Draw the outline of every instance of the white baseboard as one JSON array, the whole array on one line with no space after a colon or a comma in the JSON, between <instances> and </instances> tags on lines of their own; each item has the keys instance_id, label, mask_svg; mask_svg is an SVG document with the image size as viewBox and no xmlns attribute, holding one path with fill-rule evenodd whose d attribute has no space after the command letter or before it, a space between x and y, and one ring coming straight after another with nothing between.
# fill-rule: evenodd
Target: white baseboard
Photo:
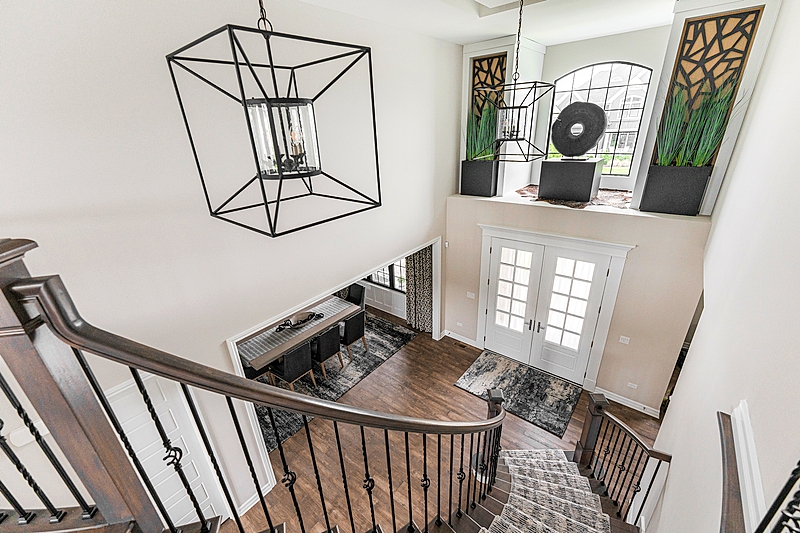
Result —
<instances>
[{"instance_id":1,"label":"white baseboard","mask_svg":"<svg viewBox=\"0 0 800 533\"><path fill-rule=\"evenodd\" d=\"M448 336L458 341L463 343L474 347L479 349L483 349L483 346L478 345L478 344L475 340L469 339L465 337L447 330L444 331L444 336Z\"/></svg>"},{"instance_id":2,"label":"white baseboard","mask_svg":"<svg viewBox=\"0 0 800 533\"><path fill-rule=\"evenodd\" d=\"M596 386L595 391L603 394L608 399L649 415L657 419L660 417L660 410L643 404L609 391L608 391Z\"/></svg>"}]
</instances>

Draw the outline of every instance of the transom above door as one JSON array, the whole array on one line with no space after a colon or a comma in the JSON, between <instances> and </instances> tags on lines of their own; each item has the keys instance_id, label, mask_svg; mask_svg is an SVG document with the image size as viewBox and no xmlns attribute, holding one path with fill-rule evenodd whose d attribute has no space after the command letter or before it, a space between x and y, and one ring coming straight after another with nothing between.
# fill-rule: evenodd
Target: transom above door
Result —
<instances>
[{"instance_id":1,"label":"transom above door","mask_svg":"<svg viewBox=\"0 0 800 533\"><path fill-rule=\"evenodd\" d=\"M483 280L481 289L479 329L485 348L580 384L593 390L607 335L625 256L630 246L594 242L557 236L482 226L484 231L481 276Z\"/></svg>"}]
</instances>

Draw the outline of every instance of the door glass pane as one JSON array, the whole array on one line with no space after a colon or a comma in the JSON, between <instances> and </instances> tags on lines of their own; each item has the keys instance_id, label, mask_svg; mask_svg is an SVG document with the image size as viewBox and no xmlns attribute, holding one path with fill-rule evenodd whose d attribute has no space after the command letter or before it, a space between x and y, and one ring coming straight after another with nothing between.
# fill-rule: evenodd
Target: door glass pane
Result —
<instances>
[{"instance_id":1,"label":"door glass pane","mask_svg":"<svg viewBox=\"0 0 800 533\"><path fill-rule=\"evenodd\" d=\"M571 277L573 273L575 262L574 260L561 257L558 256L556 266L556 273L560 275Z\"/></svg>"},{"instance_id":2,"label":"door glass pane","mask_svg":"<svg viewBox=\"0 0 800 533\"><path fill-rule=\"evenodd\" d=\"M513 300L511 304L511 313L518 316L525 316L526 304L527 303L516 300Z\"/></svg>"},{"instance_id":3,"label":"door glass pane","mask_svg":"<svg viewBox=\"0 0 800 533\"><path fill-rule=\"evenodd\" d=\"M520 333L523 331L524 322L523 318L512 315L510 319L510 329L511 329Z\"/></svg>"},{"instance_id":4,"label":"door glass pane","mask_svg":"<svg viewBox=\"0 0 800 533\"><path fill-rule=\"evenodd\" d=\"M581 280L592 281L595 266L594 263L590 263L581 261L577 261L576 264L574 277Z\"/></svg>"},{"instance_id":5,"label":"door glass pane","mask_svg":"<svg viewBox=\"0 0 800 533\"><path fill-rule=\"evenodd\" d=\"M550 310L548 317L548 326L554 326L559 328L563 328L565 319L565 314L552 310Z\"/></svg>"},{"instance_id":6,"label":"door glass pane","mask_svg":"<svg viewBox=\"0 0 800 533\"><path fill-rule=\"evenodd\" d=\"M531 264L532 254L531 252L519 250L517 254L516 263L518 267L526 268L530 268Z\"/></svg>"},{"instance_id":7,"label":"door glass pane","mask_svg":"<svg viewBox=\"0 0 800 533\"><path fill-rule=\"evenodd\" d=\"M521 268L516 268L514 277L514 281L519 284L527 285L529 284L530 270Z\"/></svg>"},{"instance_id":8,"label":"door glass pane","mask_svg":"<svg viewBox=\"0 0 800 533\"><path fill-rule=\"evenodd\" d=\"M565 294L569 294L572 281L571 279L559 276L555 276L554 283L553 291L559 293Z\"/></svg>"},{"instance_id":9,"label":"door glass pane","mask_svg":"<svg viewBox=\"0 0 800 533\"><path fill-rule=\"evenodd\" d=\"M513 281L514 267L509 265L501 264L500 268L499 277L502 280Z\"/></svg>"},{"instance_id":10,"label":"door glass pane","mask_svg":"<svg viewBox=\"0 0 800 533\"><path fill-rule=\"evenodd\" d=\"M504 296L510 297L512 294L512 290L513 284L509 282L500 280L498 284L498 294Z\"/></svg>"},{"instance_id":11,"label":"door glass pane","mask_svg":"<svg viewBox=\"0 0 800 533\"><path fill-rule=\"evenodd\" d=\"M509 315L500 311L496 311L496 324L503 327L508 327L509 321Z\"/></svg>"},{"instance_id":12,"label":"door glass pane","mask_svg":"<svg viewBox=\"0 0 800 533\"><path fill-rule=\"evenodd\" d=\"M501 252L501 262L513 265L515 260L516 250L511 248L502 247Z\"/></svg>"},{"instance_id":13,"label":"door glass pane","mask_svg":"<svg viewBox=\"0 0 800 533\"><path fill-rule=\"evenodd\" d=\"M580 336L570 332L564 331L562 340L561 342L562 346L575 350L578 350L580 343Z\"/></svg>"},{"instance_id":14,"label":"door glass pane","mask_svg":"<svg viewBox=\"0 0 800 533\"><path fill-rule=\"evenodd\" d=\"M580 334L582 330L584 319L576 317L571 315L567 315L564 326L566 330L571 331L575 333Z\"/></svg>"},{"instance_id":15,"label":"door glass pane","mask_svg":"<svg viewBox=\"0 0 800 533\"><path fill-rule=\"evenodd\" d=\"M497 301L497 309L505 312L509 312L511 307L511 300L502 296L498 296Z\"/></svg>"},{"instance_id":16,"label":"door glass pane","mask_svg":"<svg viewBox=\"0 0 800 533\"><path fill-rule=\"evenodd\" d=\"M571 295L580 298L584 299L588 299L591 286L591 283L582 281L575 280L572 284L572 288Z\"/></svg>"},{"instance_id":17,"label":"door glass pane","mask_svg":"<svg viewBox=\"0 0 800 533\"><path fill-rule=\"evenodd\" d=\"M574 298L570 298L569 301L568 313L581 317L585 317L587 301L579 299Z\"/></svg>"},{"instance_id":18,"label":"door glass pane","mask_svg":"<svg viewBox=\"0 0 800 533\"><path fill-rule=\"evenodd\" d=\"M513 297L518 300L527 301L528 287L523 285L514 285L513 293Z\"/></svg>"},{"instance_id":19,"label":"door glass pane","mask_svg":"<svg viewBox=\"0 0 800 533\"><path fill-rule=\"evenodd\" d=\"M550 307L559 311L567 311L568 297L559 294L553 293L551 298L551 302Z\"/></svg>"},{"instance_id":20,"label":"door glass pane","mask_svg":"<svg viewBox=\"0 0 800 533\"><path fill-rule=\"evenodd\" d=\"M561 344L562 330L551 326L548 326L545 332L545 340L552 343Z\"/></svg>"}]
</instances>

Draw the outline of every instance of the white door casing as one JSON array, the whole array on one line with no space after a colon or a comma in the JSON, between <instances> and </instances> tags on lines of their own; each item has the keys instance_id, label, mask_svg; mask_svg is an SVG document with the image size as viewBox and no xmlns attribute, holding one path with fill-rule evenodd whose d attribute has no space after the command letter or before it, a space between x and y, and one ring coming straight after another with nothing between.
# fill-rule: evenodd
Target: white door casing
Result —
<instances>
[{"instance_id":1,"label":"white door casing","mask_svg":"<svg viewBox=\"0 0 800 533\"><path fill-rule=\"evenodd\" d=\"M533 332L531 327L536 310L544 246L494 237L490 249L490 266L488 303L486 311L485 347L524 363L528 363Z\"/></svg>"},{"instance_id":2,"label":"white door casing","mask_svg":"<svg viewBox=\"0 0 800 533\"><path fill-rule=\"evenodd\" d=\"M528 364L582 385L586 372L610 262L608 255L548 246L545 251L538 305L536 311L533 343Z\"/></svg>"},{"instance_id":3,"label":"white door casing","mask_svg":"<svg viewBox=\"0 0 800 533\"><path fill-rule=\"evenodd\" d=\"M486 330L489 293L490 263L490 248L495 237L541 245L595 253L610 256L610 263L601 302L600 310L594 334L594 343L590 345L588 362L585 370L586 374L581 383L584 389L591 392L595 389L610 324L627 254L635 245L605 242L485 224L478 224L482 233L480 284L479 288L477 336L474 344L479 348L487 347L484 335Z\"/></svg>"}]
</instances>

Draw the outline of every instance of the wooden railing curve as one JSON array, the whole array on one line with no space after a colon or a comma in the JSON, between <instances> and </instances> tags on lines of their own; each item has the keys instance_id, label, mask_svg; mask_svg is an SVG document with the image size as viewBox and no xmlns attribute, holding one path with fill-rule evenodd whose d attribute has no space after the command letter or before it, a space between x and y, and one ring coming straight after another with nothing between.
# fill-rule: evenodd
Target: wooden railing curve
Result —
<instances>
[{"instance_id":1,"label":"wooden railing curve","mask_svg":"<svg viewBox=\"0 0 800 533\"><path fill-rule=\"evenodd\" d=\"M505 417L505 411L501 408L498 415L488 420L469 422L437 421L384 413L319 399L270 386L209 367L139 343L92 326L81 317L59 275L26 279L15 284L10 289L21 297L21 301L35 304L42 319L59 338L69 345L125 365L137 368L156 375L230 397L331 420L382 429L433 434L456 434L480 432L500 427Z\"/></svg>"}]
</instances>

